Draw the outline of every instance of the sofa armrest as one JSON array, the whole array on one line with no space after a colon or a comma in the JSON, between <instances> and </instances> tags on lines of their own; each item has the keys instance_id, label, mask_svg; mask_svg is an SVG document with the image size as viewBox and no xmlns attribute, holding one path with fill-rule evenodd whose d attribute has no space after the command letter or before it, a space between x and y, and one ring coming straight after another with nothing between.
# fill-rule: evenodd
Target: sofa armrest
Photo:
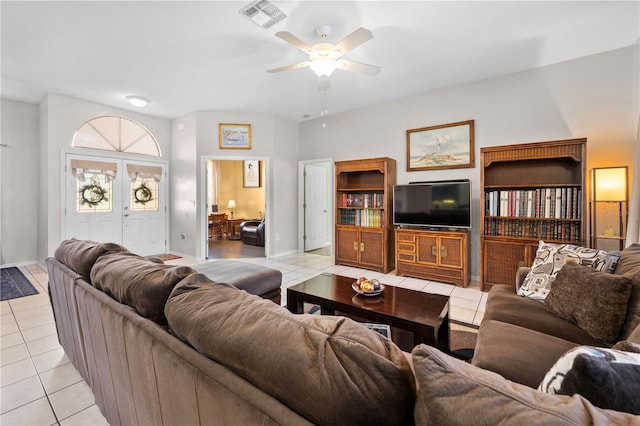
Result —
<instances>
[{"instance_id":1,"label":"sofa armrest","mask_svg":"<svg viewBox=\"0 0 640 426\"><path fill-rule=\"evenodd\" d=\"M519 267L516 274L515 281L515 289L517 293L517 291L524 281L524 280L528 273L531 269L530 267Z\"/></svg>"}]
</instances>

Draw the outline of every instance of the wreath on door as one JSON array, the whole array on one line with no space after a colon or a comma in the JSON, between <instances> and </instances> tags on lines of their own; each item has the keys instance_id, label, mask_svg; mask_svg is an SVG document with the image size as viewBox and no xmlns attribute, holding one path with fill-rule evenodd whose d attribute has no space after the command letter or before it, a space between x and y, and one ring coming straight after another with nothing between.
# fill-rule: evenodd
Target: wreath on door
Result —
<instances>
[{"instance_id":1,"label":"wreath on door","mask_svg":"<svg viewBox=\"0 0 640 426\"><path fill-rule=\"evenodd\" d=\"M145 204L153 199L151 189L147 185L146 179L138 187L134 189L134 196L135 202L141 204Z\"/></svg>"},{"instance_id":2,"label":"wreath on door","mask_svg":"<svg viewBox=\"0 0 640 426\"><path fill-rule=\"evenodd\" d=\"M106 196L108 191L101 186L97 176L95 175L91 177L90 183L80 188L79 192L81 199L81 205L85 205L96 206L104 201L108 201Z\"/></svg>"}]
</instances>

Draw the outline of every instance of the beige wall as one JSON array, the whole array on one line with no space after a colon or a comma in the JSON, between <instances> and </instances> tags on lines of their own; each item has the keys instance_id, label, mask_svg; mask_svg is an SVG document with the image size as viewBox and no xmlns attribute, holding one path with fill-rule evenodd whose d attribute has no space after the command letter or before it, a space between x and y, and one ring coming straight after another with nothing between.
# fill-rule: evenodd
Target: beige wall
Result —
<instances>
[{"instance_id":1,"label":"beige wall","mask_svg":"<svg viewBox=\"0 0 640 426\"><path fill-rule=\"evenodd\" d=\"M165 159L170 160L170 250L201 257L202 236L206 236L206 194L203 187L202 158L239 160L255 158L266 159L265 192L264 206L270 202L267 235L272 256L297 250L297 161L331 157L335 160L388 156L398 160L398 183L420 180L468 178L473 182L474 219L471 237L473 274L479 274L479 149L486 146L581 137L588 138L588 168L621 165L629 165L631 182L639 112L639 86L638 45L550 66L423 94L371 107L299 123L265 114L213 112L194 112L171 121L50 93L38 106L2 100L2 142L10 146L2 149L2 262L33 262L33 243L28 243L18 250L15 242L27 236L30 242L37 240L37 261L52 254L61 240L61 153L69 149L75 131L87 120L96 116L114 114L129 117L147 127L158 139ZM454 122L474 118L476 127L476 168L435 171L407 172L405 161L405 131L409 129ZM253 141L251 150L221 150L218 146L218 123L252 123ZM21 191L13 190L17 185L14 174L38 158L38 180L25 180ZM16 218L19 209L11 210L25 200L24 193L35 194L37 207ZM238 214L255 216L258 209L248 203ZM37 238L32 237L37 227Z\"/></svg>"},{"instance_id":2,"label":"beige wall","mask_svg":"<svg viewBox=\"0 0 640 426\"><path fill-rule=\"evenodd\" d=\"M2 100L2 118L1 141L4 146L0 148L0 198L0 233L1 237L0 256L0 264L34 263L37 258L38 226L38 212L41 202L38 192L40 170L39 161L39 106Z\"/></svg>"},{"instance_id":3,"label":"beige wall","mask_svg":"<svg viewBox=\"0 0 640 426\"><path fill-rule=\"evenodd\" d=\"M171 173L171 238L170 243L172 250L180 243L179 253L202 258L207 244L206 233L207 216L210 211L207 200L206 175L207 161L211 159L222 160L263 160L265 166L263 172L264 204L266 212L266 240L265 251L267 256L275 256L297 251L297 172L298 150L298 122L271 115L238 112L200 111L176 118L172 122L173 141L180 140L189 148L183 151L180 143L172 144ZM218 141L218 123L251 123L252 135L251 149L220 149ZM239 204L238 214L256 216L258 205L244 207ZM226 210L225 200L220 199L220 210ZM177 238L182 232L188 235L183 241Z\"/></svg>"},{"instance_id":4,"label":"beige wall","mask_svg":"<svg viewBox=\"0 0 640 426\"><path fill-rule=\"evenodd\" d=\"M471 271L474 276L479 276L480 230L479 217L480 147L583 137L587 138L587 168L620 165L628 165L631 179L639 113L640 71L638 65L638 45L631 47L607 52L549 66L440 90L371 107L300 123L300 160L333 157L335 161L372 157L391 157L397 160L397 183L403 184L413 181L468 179L472 181L473 217L471 235ZM475 120L475 168L406 172L406 130L467 120Z\"/></svg>"},{"instance_id":5,"label":"beige wall","mask_svg":"<svg viewBox=\"0 0 640 426\"><path fill-rule=\"evenodd\" d=\"M254 219L264 217L266 204L264 184L265 180L265 172L264 161L260 162L261 181L262 185L258 188L243 188L243 160L225 160L220 162L220 170L221 178L219 184L219 211L229 213L231 212L226 208L229 200L233 198L237 207L234 211L234 218Z\"/></svg>"}]
</instances>

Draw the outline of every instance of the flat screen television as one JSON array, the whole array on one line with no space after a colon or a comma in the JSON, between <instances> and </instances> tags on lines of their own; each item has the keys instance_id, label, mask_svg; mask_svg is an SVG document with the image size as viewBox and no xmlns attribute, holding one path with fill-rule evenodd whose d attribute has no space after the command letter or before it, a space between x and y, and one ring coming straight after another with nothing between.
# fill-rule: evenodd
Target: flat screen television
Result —
<instances>
[{"instance_id":1,"label":"flat screen television","mask_svg":"<svg viewBox=\"0 0 640 426\"><path fill-rule=\"evenodd\" d=\"M394 186L393 195L393 224L399 226L428 227L471 228L471 184L469 180L457 180L452 181L424 182Z\"/></svg>"}]
</instances>

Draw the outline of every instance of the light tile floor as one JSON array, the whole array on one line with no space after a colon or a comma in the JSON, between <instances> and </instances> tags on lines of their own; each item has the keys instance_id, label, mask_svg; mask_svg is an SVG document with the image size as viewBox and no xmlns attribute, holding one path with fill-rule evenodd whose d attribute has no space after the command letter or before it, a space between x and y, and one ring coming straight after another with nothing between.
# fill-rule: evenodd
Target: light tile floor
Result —
<instances>
[{"instance_id":1,"label":"light tile floor","mask_svg":"<svg viewBox=\"0 0 640 426\"><path fill-rule=\"evenodd\" d=\"M37 264L19 267L41 293L36 295L0 302L0 424L5 426L14 425L108 425L95 404L93 393L72 365L58 342L53 315L48 296L48 275ZM334 273L355 278L362 276L379 279L383 283L411 289L450 296L450 319L457 323L479 325L483 317L487 294L479 291L479 283L474 282L467 288L426 280L396 276L394 272L384 274L356 268L335 265L331 257L314 254L302 253L273 258L245 258L240 260L279 269L283 273L282 294L282 304L286 305L286 288L324 272ZM175 265L191 265L202 263L183 258L166 262Z\"/></svg>"}]
</instances>

